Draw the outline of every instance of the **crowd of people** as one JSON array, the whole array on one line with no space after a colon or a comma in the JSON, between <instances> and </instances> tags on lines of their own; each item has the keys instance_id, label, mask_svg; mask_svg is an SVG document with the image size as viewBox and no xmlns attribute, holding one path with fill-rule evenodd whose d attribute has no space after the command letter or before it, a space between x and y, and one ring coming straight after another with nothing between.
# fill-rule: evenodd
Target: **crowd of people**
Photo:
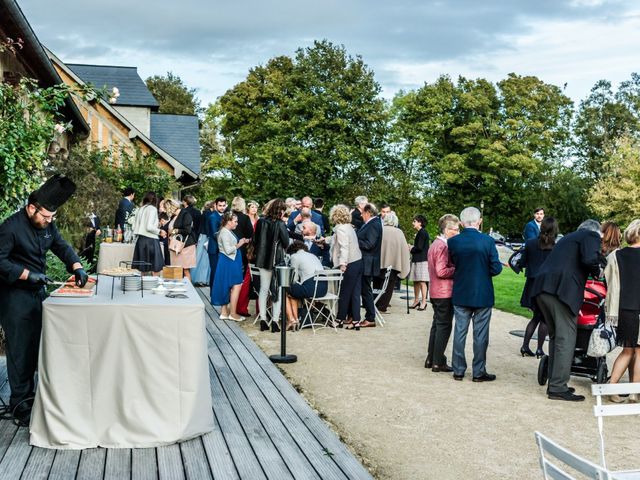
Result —
<instances>
[{"instance_id":1,"label":"crowd of people","mask_svg":"<svg viewBox=\"0 0 640 480\"><path fill-rule=\"evenodd\" d=\"M285 308L288 329L299 328L301 300L326 295L327 285L316 282L316 272L329 268L339 269L344 275L338 296L335 326L353 330L376 326L376 312L387 313L397 280L408 277L413 283L414 301L408 308L425 310L429 301L433 309L433 319L429 333L425 367L435 372L452 372L454 380L463 380L467 369L465 345L469 327L473 325L472 381L479 382L494 381L497 376L487 371L486 356L494 294L492 278L503 270L493 238L482 233L482 213L475 207L464 208L459 217L448 213L438 220L438 235L431 244L426 228L427 218L417 214L411 223L417 234L410 245L398 225L398 216L385 203L380 210L364 196L355 197L354 208L339 203L324 214L324 200L312 197L273 199L261 207L238 196L228 205L224 196L206 203L202 212L195 208L195 198L187 194L180 204L171 198L160 201L149 191L136 215L133 230L137 237L134 261L140 262L147 271L159 272L164 264L181 265L195 284L211 286L211 304L221 307L221 318L240 322L249 316L249 303L253 292L257 293L256 315L262 329L280 330L280 312ZM628 368L632 379L640 375L638 336L639 298L631 293L636 287L632 270L640 259L635 254L640 243L640 221L632 222L623 234L628 247L620 249L622 234L616 223L588 220L560 239L558 222L538 207L523 231L524 242L517 264L526 277L520 305L533 311L519 353L524 357L543 357L545 339L549 336L549 381L547 393L550 399L577 401L585 399L568 386L576 338L576 320L588 278L602 278L609 286L607 317L618 329L617 343L624 349L614 364L611 381L617 383ZM295 279L283 306L278 293L274 271L287 260L295 270ZM127 190L118 211L130 208L133 192ZM452 357L449 365L445 352L453 331ZM537 346L534 352L529 345L537 330ZM180 251L170 246L177 236L181 242ZM253 264L260 274L251 276L249 264ZM386 289L374 299L374 289L381 290Z\"/></svg>"}]
</instances>

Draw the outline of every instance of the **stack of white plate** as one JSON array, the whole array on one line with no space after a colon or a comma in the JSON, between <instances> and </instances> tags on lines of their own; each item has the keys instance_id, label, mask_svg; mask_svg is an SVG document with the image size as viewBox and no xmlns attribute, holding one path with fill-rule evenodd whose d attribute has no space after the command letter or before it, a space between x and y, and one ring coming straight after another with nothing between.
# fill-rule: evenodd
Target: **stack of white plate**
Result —
<instances>
[{"instance_id":1,"label":"stack of white plate","mask_svg":"<svg viewBox=\"0 0 640 480\"><path fill-rule=\"evenodd\" d=\"M143 276L142 279L142 286L143 290L150 290L157 287L159 284L159 277L151 276Z\"/></svg>"},{"instance_id":2,"label":"stack of white plate","mask_svg":"<svg viewBox=\"0 0 640 480\"><path fill-rule=\"evenodd\" d=\"M124 291L139 291L142 287L142 277L138 276L130 276L126 277L122 277L122 287Z\"/></svg>"}]
</instances>

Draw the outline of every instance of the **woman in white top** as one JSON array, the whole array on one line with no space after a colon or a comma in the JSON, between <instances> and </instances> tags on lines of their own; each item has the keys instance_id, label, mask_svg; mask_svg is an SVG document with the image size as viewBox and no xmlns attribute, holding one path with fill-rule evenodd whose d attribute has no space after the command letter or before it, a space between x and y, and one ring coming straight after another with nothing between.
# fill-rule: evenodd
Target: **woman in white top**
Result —
<instances>
[{"instance_id":1,"label":"woman in white top","mask_svg":"<svg viewBox=\"0 0 640 480\"><path fill-rule=\"evenodd\" d=\"M241 253L237 250L248 242L247 238L238 239L233 232L238 222L236 215L229 211L223 215L217 237L219 252L217 267L211 292L211 305L221 306L220 319L238 321L243 321L244 317L239 316L236 311L239 294L243 282L242 261Z\"/></svg>"},{"instance_id":2,"label":"woman in white top","mask_svg":"<svg viewBox=\"0 0 640 480\"><path fill-rule=\"evenodd\" d=\"M157 198L155 192L147 192L143 199L142 206L138 211L135 217L133 228L133 232L137 237L136 243L134 248L133 267L143 272L151 272L157 276L164 266L164 259L158 236L166 237L166 232L160 230L159 225L157 206Z\"/></svg>"},{"instance_id":3,"label":"woman in white top","mask_svg":"<svg viewBox=\"0 0 640 480\"><path fill-rule=\"evenodd\" d=\"M346 329L359 328L360 316L361 288L363 268L362 255L358 243L358 239L354 228L351 224L351 214L349 208L344 205L335 205L330 212L330 222L334 224L333 235L330 240L331 246L330 254L335 268L339 268L344 274L339 294L337 319L340 325L344 324Z\"/></svg>"},{"instance_id":4,"label":"woman in white top","mask_svg":"<svg viewBox=\"0 0 640 480\"><path fill-rule=\"evenodd\" d=\"M290 256L290 266L294 268L295 276L295 281L291 286L288 293L286 305L287 323L287 330L294 329L298 326L299 322L298 316L299 300L306 298L313 298L315 289L315 297L323 297L327 292L327 285L326 281L318 282L317 290L314 279L315 273L324 269L318 257L308 252L308 249L304 242L296 240L288 247L287 252Z\"/></svg>"}]
</instances>

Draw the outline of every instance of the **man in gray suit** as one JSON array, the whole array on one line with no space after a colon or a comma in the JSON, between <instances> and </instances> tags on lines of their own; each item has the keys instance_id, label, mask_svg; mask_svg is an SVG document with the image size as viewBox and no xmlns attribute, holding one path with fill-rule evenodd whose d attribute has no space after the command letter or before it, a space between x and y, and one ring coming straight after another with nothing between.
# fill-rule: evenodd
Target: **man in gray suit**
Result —
<instances>
[{"instance_id":1,"label":"man in gray suit","mask_svg":"<svg viewBox=\"0 0 640 480\"><path fill-rule=\"evenodd\" d=\"M573 388L568 387L577 334L577 315L583 302L585 285L589 274L598 277L603 259L600 253L601 247L600 224L594 220L587 220L579 226L577 231L570 233L559 240L543 264L534 280L531 292L543 315L549 331L549 369L548 398L553 400L580 401L586 400L584 396L574 394Z\"/></svg>"}]
</instances>

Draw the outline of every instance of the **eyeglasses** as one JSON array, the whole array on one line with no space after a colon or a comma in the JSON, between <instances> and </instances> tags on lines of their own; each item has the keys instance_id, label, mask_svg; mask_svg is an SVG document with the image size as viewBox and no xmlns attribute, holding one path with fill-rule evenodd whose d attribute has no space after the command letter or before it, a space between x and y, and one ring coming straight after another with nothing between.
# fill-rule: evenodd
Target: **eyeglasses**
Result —
<instances>
[{"instance_id":1,"label":"eyeglasses","mask_svg":"<svg viewBox=\"0 0 640 480\"><path fill-rule=\"evenodd\" d=\"M44 220L48 222L51 222L55 221L56 217L55 213L50 215L44 215L40 209L38 209L37 208L36 213L39 213Z\"/></svg>"}]
</instances>

